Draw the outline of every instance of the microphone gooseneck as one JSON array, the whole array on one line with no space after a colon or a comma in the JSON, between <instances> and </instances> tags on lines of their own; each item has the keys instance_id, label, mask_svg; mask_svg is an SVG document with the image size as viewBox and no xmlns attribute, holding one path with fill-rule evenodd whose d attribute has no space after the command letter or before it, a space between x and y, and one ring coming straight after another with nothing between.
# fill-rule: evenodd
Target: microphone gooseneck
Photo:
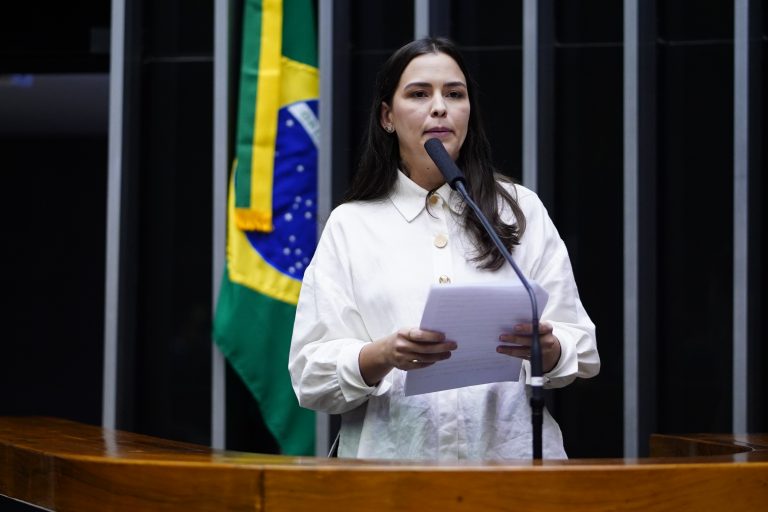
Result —
<instances>
[{"instance_id":1,"label":"microphone gooseneck","mask_svg":"<svg viewBox=\"0 0 768 512\"><path fill-rule=\"evenodd\" d=\"M543 393L543 376L541 348L539 338L539 319L538 306L534 291L526 277L516 263L487 218L469 195L465 188L466 179L461 171L447 152L439 139L433 138L427 141L424 146L428 154L445 178L447 183L462 196L467 205L471 208L498 249L513 269L526 290L531 304L532 316L531 375L531 397L530 401L532 421L533 439L533 459L542 460L542 436L544 400Z\"/></svg>"}]
</instances>

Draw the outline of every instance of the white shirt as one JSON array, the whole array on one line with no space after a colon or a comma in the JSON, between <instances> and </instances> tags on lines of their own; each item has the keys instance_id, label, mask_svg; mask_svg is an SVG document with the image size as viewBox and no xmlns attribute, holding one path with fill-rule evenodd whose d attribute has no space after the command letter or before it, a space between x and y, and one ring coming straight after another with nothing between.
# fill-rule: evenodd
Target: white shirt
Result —
<instances>
[{"instance_id":1,"label":"white shirt","mask_svg":"<svg viewBox=\"0 0 768 512\"><path fill-rule=\"evenodd\" d=\"M524 383L530 374L526 360L520 382L497 383L404 397L405 370L393 369L378 385L368 387L361 375L357 356L364 345L405 327L418 326L429 287L449 278L451 283L473 283L492 280L518 280L507 264L497 271L479 270L471 260L475 248L460 224L461 198L446 184L439 188L425 209L427 192L400 172L391 196L385 200L346 203L332 211L311 262L305 272L296 313L289 363L294 390L302 407L342 416L339 457L459 460L530 459L532 447L530 411ZM527 228L513 255L523 272L550 293L541 320L550 322L561 345L561 360L545 377L549 387L562 387L578 377L596 376L600 365L593 325L580 302L567 251L539 198L527 188L507 186L526 216ZM558 425L545 410L543 433L544 458L566 458ZM503 212L506 222L513 220L511 212Z\"/></svg>"}]
</instances>

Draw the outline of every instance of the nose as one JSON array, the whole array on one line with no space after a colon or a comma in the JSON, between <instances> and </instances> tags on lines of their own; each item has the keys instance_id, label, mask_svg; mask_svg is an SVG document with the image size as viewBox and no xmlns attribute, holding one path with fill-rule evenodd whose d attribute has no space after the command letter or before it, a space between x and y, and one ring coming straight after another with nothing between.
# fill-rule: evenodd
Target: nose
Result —
<instances>
[{"instance_id":1,"label":"nose","mask_svg":"<svg viewBox=\"0 0 768 512\"><path fill-rule=\"evenodd\" d=\"M444 117L446 114L446 105L443 97L439 94L434 96L431 109L431 117Z\"/></svg>"}]
</instances>

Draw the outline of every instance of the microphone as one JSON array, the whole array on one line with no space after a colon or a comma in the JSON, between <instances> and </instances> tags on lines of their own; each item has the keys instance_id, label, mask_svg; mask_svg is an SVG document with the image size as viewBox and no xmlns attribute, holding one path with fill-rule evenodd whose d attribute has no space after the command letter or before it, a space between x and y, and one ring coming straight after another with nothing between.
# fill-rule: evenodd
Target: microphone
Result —
<instances>
[{"instance_id":1,"label":"microphone","mask_svg":"<svg viewBox=\"0 0 768 512\"><path fill-rule=\"evenodd\" d=\"M542 459L542 434L544 401L543 394L543 384L542 357L539 336L539 321L538 306L534 291L528 280L520 269L486 217L469 195L465 188L466 180L462 172L447 152L440 140L435 137L425 142L424 146L428 154L453 190L458 191L466 203L471 208L498 249L506 260L510 264L529 295L532 313L532 325L533 329L531 351L531 382L532 392L530 401L533 436L533 459Z\"/></svg>"},{"instance_id":2,"label":"microphone","mask_svg":"<svg viewBox=\"0 0 768 512\"><path fill-rule=\"evenodd\" d=\"M453 160L447 152L440 140L436 138L432 138L425 142L424 146L427 152L442 174L452 189L457 190L457 182L461 182L465 186L466 180L462 171L458 168Z\"/></svg>"}]
</instances>

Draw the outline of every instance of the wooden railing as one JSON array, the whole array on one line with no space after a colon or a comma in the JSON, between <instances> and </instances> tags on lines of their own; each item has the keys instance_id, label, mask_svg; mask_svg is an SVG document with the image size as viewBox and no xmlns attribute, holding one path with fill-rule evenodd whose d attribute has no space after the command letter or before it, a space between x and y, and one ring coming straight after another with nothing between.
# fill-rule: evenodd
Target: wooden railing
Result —
<instances>
[{"instance_id":1,"label":"wooden railing","mask_svg":"<svg viewBox=\"0 0 768 512\"><path fill-rule=\"evenodd\" d=\"M587 459L563 461L447 464L441 463L412 463L288 457L224 451L55 419L0 417L0 494L47 509L64 512L155 511L416 511L509 511L516 510L555 511L703 511L768 510L768 435L735 436L727 435L653 436L651 459Z\"/></svg>"}]
</instances>

